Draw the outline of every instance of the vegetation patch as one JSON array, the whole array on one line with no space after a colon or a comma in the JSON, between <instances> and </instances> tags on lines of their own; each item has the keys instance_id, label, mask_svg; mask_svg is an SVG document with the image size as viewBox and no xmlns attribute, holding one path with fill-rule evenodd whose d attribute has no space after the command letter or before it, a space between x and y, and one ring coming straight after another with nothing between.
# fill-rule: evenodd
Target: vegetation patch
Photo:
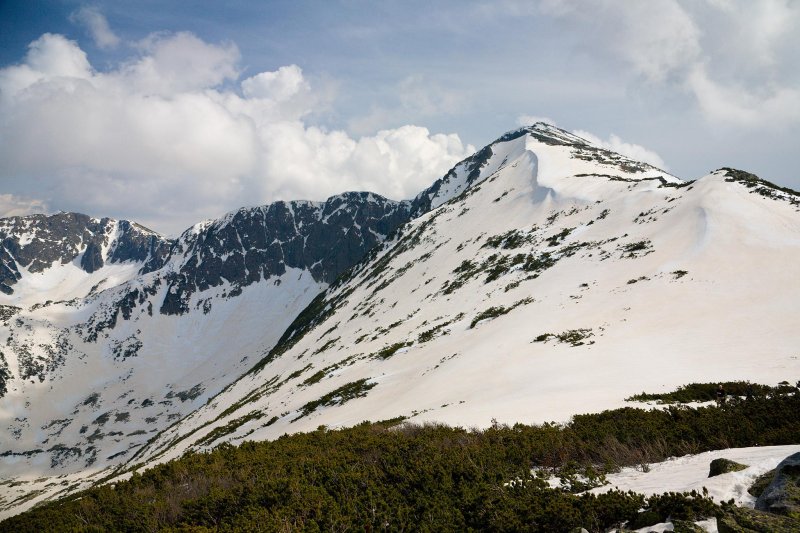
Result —
<instances>
[{"instance_id":1,"label":"vegetation patch","mask_svg":"<svg viewBox=\"0 0 800 533\"><path fill-rule=\"evenodd\" d=\"M566 237L570 235L574 228L564 228L562 231L548 238L547 241L548 246L554 247L563 242Z\"/></svg>"},{"instance_id":2,"label":"vegetation patch","mask_svg":"<svg viewBox=\"0 0 800 533\"><path fill-rule=\"evenodd\" d=\"M452 319L435 326L419 334L417 341L420 343L428 342L437 336L447 334L449 330L444 329L449 325L462 319L465 313L460 313Z\"/></svg>"},{"instance_id":3,"label":"vegetation patch","mask_svg":"<svg viewBox=\"0 0 800 533\"><path fill-rule=\"evenodd\" d=\"M339 362L328 366L316 372L300 384L303 386L309 386L317 383L331 373L344 366L350 365L356 358L356 356L351 356Z\"/></svg>"},{"instance_id":4,"label":"vegetation patch","mask_svg":"<svg viewBox=\"0 0 800 533\"><path fill-rule=\"evenodd\" d=\"M481 312L475 316L470 324L470 329L474 328L477 323L483 320L487 320L493 318L509 313L513 309L500 306L495 307L493 306Z\"/></svg>"},{"instance_id":5,"label":"vegetation patch","mask_svg":"<svg viewBox=\"0 0 800 533\"><path fill-rule=\"evenodd\" d=\"M374 336L373 334L372 340L376 340L376 339L402 324L405 320L401 319L393 323L392 323L385 327L380 327L376 330Z\"/></svg>"},{"instance_id":6,"label":"vegetation patch","mask_svg":"<svg viewBox=\"0 0 800 533\"><path fill-rule=\"evenodd\" d=\"M401 349L408 346L412 346L413 342L400 342L387 346L371 355L370 357L376 359L384 360L388 359L397 353Z\"/></svg>"},{"instance_id":7,"label":"vegetation patch","mask_svg":"<svg viewBox=\"0 0 800 533\"><path fill-rule=\"evenodd\" d=\"M254 411L235 419L222 426L215 428L197 442L198 445L203 446L207 446L220 438L233 433L246 423L252 420L256 420L260 419L265 415L260 411Z\"/></svg>"},{"instance_id":8,"label":"vegetation patch","mask_svg":"<svg viewBox=\"0 0 800 533\"><path fill-rule=\"evenodd\" d=\"M337 405L342 405L350 400L366 396L369 390L375 387L378 383L369 383L367 378L346 384L324 395L318 399L307 403L300 409L300 415L291 422L293 422L310 414L315 411L318 407L327 407Z\"/></svg>"},{"instance_id":9,"label":"vegetation patch","mask_svg":"<svg viewBox=\"0 0 800 533\"><path fill-rule=\"evenodd\" d=\"M312 368L313 364L309 364L304 367L289 374L279 385L280 386L290 381L299 377L307 370Z\"/></svg>"},{"instance_id":10,"label":"vegetation patch","mask_svg":"<svg viewBox=\"0 0 800 533\"><path fill-rule=\"evenodd\" d=\"M567 343L573 346L580 346L586 344L584 341L593 335L592 328L585 328L581 329L568 330L559 334L545 333L536 337L533 342L547 342L552 339L554 339L562 343ZM592 344L595 342L590 340L588 344Z\"/></svg>"},{"instance_id":11,"label":"vegetation patch","mask_svg":"<svg viewBox=\"0 0 800 533\"><path fill-rule=\"evenodd\" d=\"M580 244L573 244L560 250L561 255L557 257L554 253L548 252L507 255L502 253L492 254L481 263L465 260L452 272L457 276L446 281L442 287L442 293L447 296L481 274L487 274L483 283L489 283L513 271L518 270L532 274L533 279L543 271L555 265L560 258L573 255L575 250L583 245Z\"/></svg>"},{"instance_id":12,"label":"vegetation patch","mask_svg":"<svg viewBox=\"0 0 800 533\"><path fill-rule=\"evenodd\" d=\"M514 229L503 234L489 237L481 248L492 248L496 249L500 248L505 249L513 249L528 245L534 242L534 239L532 235L538 228L534 227L528 232L524 232Z\"/></svg>"},{"instance_id":13,"label":"vegetation patch","mask_svg":"<svg viewBox=\"0 0 800 533\"><path fill-rule=\"evenodd\" d=\"M650 253L654 252L651 240L642 240L635 242L626 244L619 247L622 253L622 258L634 258L641 257Z\"/></svg>"},{"instance_id":14,"label":"vegetation patch","mask_svg":"<svg viewBox=\"0 0 800 533\"><path fill-rule=\"evenodd\" d=\"M655 402L662 404L705 402L715 401L719 385L722 385L727 395L740 398L762 399L771 396L794 393L797 389L785 382L776 386L771 386L743 381L729 381L727 382L705 383L693 383L681 386L673 391L665 393L642 393L626 398L626 401Z\"/></svg>"},{"instance_id":15,"label":"vegetation patch","mask_svg":"<svg viewBox=\"0 0 800 533\"><path fill-rule=\"evenodd\" d=\"M100 398L100 394L95 392L91 394L86 398L82 404L82 405L86 406L95 407L97 406Z\"/></svg>"},{"instance_id":16,"label":"vegetation patch","mask_svg":"<svg viewBox=\"0 0 800 533\"><path fill-rule=\"evenodd\" d=\"M334 346L340 339L340 337L335 337L337 338L331 339L326 342L320 347L311 354L313 355L317 355L321 353Z\"/></svg>"},{"instance_id":17,"label":"vegetation patch","mask_svg":"<svg viewBox=\"0 0 800 533\"><path fill-rule=\"evenodd\" d=\"M528 298L523 299L516 302L512 305L508 307L500 306L493 306L479 313L473 319L470 324L469 329L474 328L481 320L488 320L508 313L520 305L524 305L533 302L532 298L528 297Z\"/></svg>"},{"instance_id":18,"label":"vegetation patch","mask_svg":"<svg viewBox=\"0 0 800 533\"><path fill-rule=\"evenodd\" d=\"M538 472L579 480L591 465L598 477L617 468L664 460L668 457L730 447L793 444L800 433L800 397L781 395L726 406L693 408L677 406L653 410L627 408L574 417L568 424L495 426L482 430L426 425L363 424L343 430L320 430L264 442L245 442L237 447L224 444L207 453L191 453L114 484L95 487L56 502L47 502L0 523L0 532L204 530L280 531L288 529L311 530L418 530L423 523L430 531L567 531L582 527L593 533L648 523L722 517L737 510L726 504L719 506L699 493L668 493L649 497L615 490L604 494L570 493L579 487L570 481L562 488L551 488Z\"/></svg>"},{"instance_id":19,"label":"vegetation patch","mask_svg":"<svg viewBox=\"0 0 800 533\"><path fill-rule=\"evenodd\" d=\"M194 400L200 396L204 391L202 384L196 384L188 390L176 392L175 396L179 398L181 402L187 401Z\"/></svg>"}]
</instances>

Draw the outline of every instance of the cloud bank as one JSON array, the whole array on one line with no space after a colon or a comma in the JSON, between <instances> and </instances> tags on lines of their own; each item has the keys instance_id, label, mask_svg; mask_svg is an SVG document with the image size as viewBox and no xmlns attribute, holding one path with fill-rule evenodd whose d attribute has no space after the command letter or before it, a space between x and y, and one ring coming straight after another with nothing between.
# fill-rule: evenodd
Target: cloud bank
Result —
<instances>
[{"instance_id":1,"label":"cloud bank","mask_svg":"<svg viewBox=\"0 0 800 533\"><path fill-rule=\"evenodd\" d=\"M131 218L166 233L176 233L198 221L246 205L256 205L280 199L321 199L348 190L369 190L397 199L411 197L475 150L454 134L432 134L425 128L408 125L359 138L309 124L308 115L327 104L325 91L315 91L298 66L289 65L241 79L240 54L234 43L210 44L186 32L152 35L132 47L135 55L102 72L93 67L77 43L57 34L45 34L31 44L22 63L0 70L0 178L7 193L0 198L0 213L9 214L38 206ZM114 35L96 12L79 11L76 17L90 28L99 45L116 46Z\"/></svg>"},{"instance_id":2,"label":"cloud bank","mask_svg":"<svg viewBox=\"0 0 800 533\"><path fill-rule=\"evenodd\" d=\"M620 2L613 0L586 2L575 0L543 0L538 4L539 12L565 24L573 34L579 35L587 53L594 57L604 54L625 65L627 70L647 84L672 87L691 97L707 120L715 124L762 128L783 127L800 122L800 92L796 69L785 67L787 58L796 57L800 36L795 30L800 21L800 3L789 0L707 0L703 2L688 2L677 0L652 0L645 2Z\"/></svg>"}]
</instances>

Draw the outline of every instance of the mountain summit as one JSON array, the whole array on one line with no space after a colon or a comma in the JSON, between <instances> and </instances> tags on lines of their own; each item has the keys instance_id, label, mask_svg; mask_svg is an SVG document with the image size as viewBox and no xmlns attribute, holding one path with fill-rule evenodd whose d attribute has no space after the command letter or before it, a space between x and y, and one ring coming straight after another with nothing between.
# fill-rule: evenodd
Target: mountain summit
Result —
<instances>
[{"instance_id":1,"label":"mountain summit","mask_svg":"<svg viewBox=\"0 0 800 533\"><path fill-rule=\"evenodd\" d=\"M286 433L393 418L485 426L494 419L503 422L565 420L576 413L619 407L633 393L671 388L692 381L744 379L775 382L798 375L800 247L800 195L728 167L691 182L598 147L577 136L543 123L509 132L458 165L410 201L394 202L369 193L346 193L322 203L290 202L243 210L194 226L172 242L141 229L119 246L122 223L83 218L75 230L49 236L47 257L22 252L33 237L27 219L5 219L3 264L8 290L0 299L3 303L0 420L10 438L0 444L0 472L16 486L4 486L5 514L74 491L92 481L228 442L275 438ZM66 289L52 298L46 281L58 278ZM67 475L65 486L47 486L47 476Z\"/></svg>"}]
</instances>

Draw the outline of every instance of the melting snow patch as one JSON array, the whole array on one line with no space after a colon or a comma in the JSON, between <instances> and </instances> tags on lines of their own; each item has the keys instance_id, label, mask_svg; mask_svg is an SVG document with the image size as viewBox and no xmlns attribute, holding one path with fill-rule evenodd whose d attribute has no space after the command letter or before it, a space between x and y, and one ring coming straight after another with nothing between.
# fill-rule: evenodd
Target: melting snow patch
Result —
<instances>
[{"instance_id":1,"label":"melting snow patch","mask_svg":"<svg viewBox=\"0 0 800 533\"><path fill-rule=\"evenodd\" d=\"M733 499L737 505L751 507L755 505L755 498L746 491L757 477L775 468L781 460L794 453L800 452L800 445L739 448L719 450L669 459L663 462L649 465L649 471L645 472L632 467L625 468L618 473L607 475L608 485L593 489L589 492L599 493L608 491L615 488L624 491L630 490L646 495L660 494L666 492L688 492L694 490L701 492L706 488L710 497L719 502ZM747 465L746 469L708 478L710 462L718 458L725 458Z\"/></svg>"}]
</instances>

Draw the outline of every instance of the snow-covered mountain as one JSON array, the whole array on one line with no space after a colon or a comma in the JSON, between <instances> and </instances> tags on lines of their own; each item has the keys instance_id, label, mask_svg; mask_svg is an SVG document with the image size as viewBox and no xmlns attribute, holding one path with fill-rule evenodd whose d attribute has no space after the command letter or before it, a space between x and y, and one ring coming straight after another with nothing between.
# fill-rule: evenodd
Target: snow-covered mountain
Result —
<instances>
[{"instance_id":1,"label":"snow-covered mountain","mask_svg":"<svg viewBox=\"0 0 800 533\"><path fill-rule=\"evenodd\" d=\"M186 415L250 368L262 353L270 349L294 317L338 274L352 265L409 217L410 202L395 202L370 193L346 193L323 202L284 202L233 212L223 218L198 224L171 241L135 224L68 213L4 219L1 223L3 284L0 299L0 337L5 338L0 357L0 479L20 475L62 475L116 464L151 438L153 434Z\"/></svg>"},{"instance_id":2,"label":"snow-covered mountain","mask_svg":"<svg viewBox=\"0 0 800 533\"><path fill-rule=\"evenodd\" d=\"M72 237L59 255L36 264L18 252L32 234L5 230L6 271L17 280L2 300L7 394L0 401L0 422L12 437L0 445L0 477L15 482L0 486L6 514L107 476L227 442L275 438L285 433L401 417L463 425L564 420L573 414L620 406L633 392L665 390L692 381L744 379L771 383L800 375L800 196L743 172L723 168L691 183L596 146L552 126L538 124L508 133L457 166L413 200L395 203L367 193L341 195L323 204L296 202L243 210L190 229L173 242L141 230L136 254L114 256L120 229L84 231L107 238ZM56 297L47 297L56 278L68 281ZM37 374L19 371L26 357L36 362ZM136 226L107 220L107 227ZM42 478L65 475L57 484Z\"/></svg>"}]
</instances>

